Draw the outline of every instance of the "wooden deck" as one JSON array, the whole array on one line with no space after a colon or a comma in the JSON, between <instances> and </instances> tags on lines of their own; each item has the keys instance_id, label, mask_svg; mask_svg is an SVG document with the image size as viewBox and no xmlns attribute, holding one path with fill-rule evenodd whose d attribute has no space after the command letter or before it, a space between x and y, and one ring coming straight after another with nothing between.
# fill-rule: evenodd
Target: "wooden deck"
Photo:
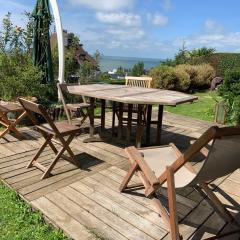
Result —
<instances>
[{"instance_id":1,"label":"wooden deck","mask_svg":"<svg viewBox=\"0 0 240 240\"><path fill-rule=\"evenodd\" d=\"M128 168L128 162L124 154L123 148L127 145L124 139L118 140L109 138L107 142L85 143L81 142L89 135L83 133L72 142L71 146L78 159L81 169L63 160L58 162L51 177L40 181L42 172L34 168L26 169L27 162L31 159L43 140L36 132L29 128L22 128L21 132L25 134L27 140L20 141L8 134L5 139L0 139L0 178L7 184L14 189L28 202L36 209L42 212L46 218L54 225L62 229L70 238L83 240L88 239L137 240L170 239L169 235L164 226L161 219L151 204L150 200L143 197L141 191L134 194L119 193L118 188ZM236 229L234 225L225 223L214 210L207 200L193 189L189 188L179 191L177 196L180 231L184 238L195 240L209 237ZM164 112L163 124L163 143L173 142L183 151L190 145L190 141L196 138L209 127L210 123ZM220 198L235 215L236 219L240 219L240 169L229 176L215 181L211 185ZM46 166L54 154L47 148L41 156L41 162ZM108 136L111 116L107 114L106 136ZM163 203L167 203L165 191L161 190L160 197ZM240 233L220 239L240 239ZM193 162L194 167L198 168L201 162ZM134 177L133 182L138 182L138 178ZM154 136L154 127L151 132Z\"/></svg>"}]
</instances>

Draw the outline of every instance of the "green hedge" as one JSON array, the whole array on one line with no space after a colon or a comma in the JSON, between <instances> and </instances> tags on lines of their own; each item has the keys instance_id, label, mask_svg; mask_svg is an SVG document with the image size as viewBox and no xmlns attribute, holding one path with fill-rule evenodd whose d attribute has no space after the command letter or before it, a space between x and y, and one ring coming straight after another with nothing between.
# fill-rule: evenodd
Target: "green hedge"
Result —
<instances>
[{"instance_id":1,"label":"green hedge","mask_svg":"<svg viewBox=\"0 0 240 240\"><path fill-rule=\"evenodd\" d=\"M182 64L175 67L165 66L160 65L155 67L150 70L149 74L153 79L153 87L163 89L175 90L180 91L187 91L190 89L205 89L209 88L211 81L215 76L215 72L213 67L208 64L193 65L187 64Z\"/></svg>"},{"instance_id":2,"label":"green hedge","mask_svg":"<svg viewBox=\"0 0 240 240\"><path fill-rule=\"evenodd\" d=\"M225 103L228 107L228 120L231 122L237 123L239 126L240 122L240 67L236 68L230 69L225 72L223 85L221 85L218 91L220 95L224 99Z\"/></svg>"},{"instance_id":3,"label":"green hedge","mask_svg":"<svg viewBox=\"0 0 240 240\"><path fill-rule=\"evenodd\" d=\"M208 57L207 63L208 62L213 66L216 71L217 76L221 76L223 77L226 71L240 66L240 53L215 53Z\"/></svg>"}]
</instances>

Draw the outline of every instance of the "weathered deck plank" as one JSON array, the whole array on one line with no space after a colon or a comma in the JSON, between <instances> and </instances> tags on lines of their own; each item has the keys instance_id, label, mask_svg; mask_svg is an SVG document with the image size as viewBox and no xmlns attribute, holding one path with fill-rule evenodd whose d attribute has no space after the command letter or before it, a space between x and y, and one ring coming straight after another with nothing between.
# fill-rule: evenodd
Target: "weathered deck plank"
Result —
<instances>
[{"instance_id":1,"label":"weathered deck plank","mask_svg":"<svg viewBox=\"0 0 240 240\"><path fill-rule=\"evenodd\" d=\"M38 133L27 127L20 129L28 139L19 142L14 136L8 135L0 141L0 178L10 186L19 192L23 198L44 214L53 224L62 229L70 237L74 239L94 239L97 235L104 239L118 239L122 240L141 239L151 240L156 239L171 239L165 227L150 200L142 196L143 191L139 189L136 194L120 193L118 189L129 165L123 149L127 144L124 138L120 140L110 138L111 114L106 115L106 132L107 142L83 143L83 139L88 136L83 133L72 142L71 146L79 161L81 168L61 159L54 169L52 177L41 181L42 172L35 168L26 169L27 164L43 141ZM226 224L208 203L205 198L192 188L177 191L177 202L180 230L185 239L199 240L236 229L232 224ZM163 126L163 143L173 142L183 151L190 145L190 141L197 138L204 131L213 124L205 121L191 119L187 117L175 115L170 113L164 113ZM227 205L231 212L239 219L240 203L240 169L232 174L213 182L212 186L222 202ZM45 165L49 164L55 154L48 147L40 157L40 161ZM167 207L166 191L162 189L159 193L163 204ZM238 234L223 239L240 239ZM140 180L135 175L131 182L136 183ZM156 134L153 126L151 130L152 136ZM96 120L97 127L100 120ZM195 167L199 168L197 161ZM137 130L134 126L133 133ZM156 113L152 112L155 117Z\"/></svg>"}]
</instances>

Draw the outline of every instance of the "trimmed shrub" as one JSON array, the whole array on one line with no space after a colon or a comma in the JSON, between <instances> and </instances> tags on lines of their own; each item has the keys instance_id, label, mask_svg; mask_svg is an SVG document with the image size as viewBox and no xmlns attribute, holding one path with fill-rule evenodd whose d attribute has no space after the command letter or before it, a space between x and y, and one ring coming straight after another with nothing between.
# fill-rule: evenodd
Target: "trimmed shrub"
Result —
<instances>
[{"instance_id":1,"label":"trimmed shrub","mask_svg":"<svg viewBox=\"0 0 240 240\"><path fill-rule=\"evenodd\" d=\"M194 65L186 64L182 64L184 65L180 65L176 66L176 69L183 71L185 71L189 76L191 84L191 88L201 89L202 88L208 88L210 85L212 80L215 76L215 71L213 67L211 65L207 64Z\"/></svg>"},{"instance_id":2,"label":"trimmed shrub","mask_svg":"<svg viewBox=\"0 0 240 240\"><path fill-rule=\"evenodd\" d=\"M190 79L188 74L180 69L177 69L173 67L165 66L158 66L152 69L151 69L149 74L153 79L153 86L156 88L166 89L173 90L186 91L189 87L190 83Z\"/></svg>"},{"instance_id":3,"label":"trimmed shrub","mask_svg":"<svg viewBox=\"0 0 240 240\"><path fill-rule=\"evenodd\" d=\"M212 80L215 76L215 71L213 67L208 64L200 64L202 65L197 65L195 66L197 74L195 78L194 77L192 82L193 83L191 83L194 88L208 88L210 85Z\"/></svg>"},{"instance_id":4,"label":"trimmed shrub","mask_svg":"<svg viewBox=\"0 0 240 240\"><path fill-rule=\"evenodd\" d=\"M215 76L215 72L213 67L208 64L194 65L182 64L175 67L165 66L160 65L150 70L150 75L153 79L153 86L156 88L168 89L182 91L186 91L192 88L198 89L209 88L211 81Z\"/></svg>"},{"instance_id":5,"label":"trimmed shrub","mask_svg":"<svg viewBox=\"0 0 240 240\"><path fill-rule=\"evenodd\" d=\"M189 74L185 71L181 69L177 68L174 68L174 71L178 81L176 82L175 89L181 91L187 91L189 88L191 83Z\"/></svg>"}]
</instances>

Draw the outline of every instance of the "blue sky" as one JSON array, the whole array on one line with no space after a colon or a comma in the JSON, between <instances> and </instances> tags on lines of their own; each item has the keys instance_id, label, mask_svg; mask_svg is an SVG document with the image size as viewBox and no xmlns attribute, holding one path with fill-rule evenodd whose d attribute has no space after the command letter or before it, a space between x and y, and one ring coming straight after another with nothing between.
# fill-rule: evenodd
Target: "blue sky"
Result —
<instances>
[{"instance_id":1,"label":"blue sky","mask_svg":"<svg viewBox=\"0 0 240 240\"><path fill-rule=\"evenodd\" d=\"M188 49L198 48L203 46L216 48L217 52L240 52L240 0L135 0L58 0L64 28L71 32L76 33L80 38L86 50L93 54L97 48L103 55L120 56L145 57L152 58L163 58L172 57L184 43ZM24 24L22 12L32 10L36 0L0 0L1 7L0 14L1 19L8 11L12 12L12 17L15 24L20 25Z\"/></svg>"}]
</instances>

